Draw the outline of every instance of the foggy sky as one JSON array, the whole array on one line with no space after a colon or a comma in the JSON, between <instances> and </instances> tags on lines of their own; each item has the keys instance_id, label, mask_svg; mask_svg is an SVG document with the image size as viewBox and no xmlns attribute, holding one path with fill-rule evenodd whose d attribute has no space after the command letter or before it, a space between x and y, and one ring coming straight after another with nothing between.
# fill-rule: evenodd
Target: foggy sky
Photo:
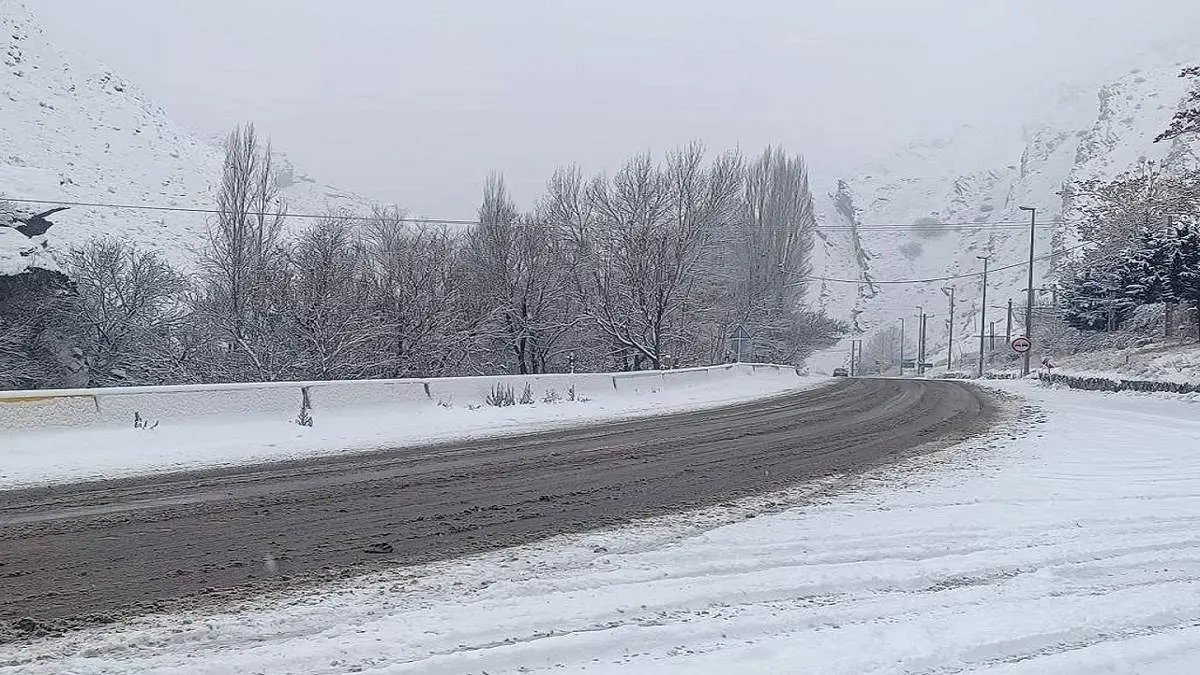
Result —
<instances>
[{"instance_id":1,"label":"foggy sky","mask_svg":"<svg viewBox=\"0 0 1200 675\"><path fill-rule=\"evenodd\" d=\"M224 132L238 122L253 121L304 171L328 183L432 217L471 218L487 171L503 169L520 201L532 200L554 167L576 161L588 171L610 169L631 153L668 148L697 138L716 149L739 146L752 152L771 142L806 155L815 173L827 178L920 137L942 134L963 123L1009 137L1066 82L1086 84L1126 72L1159 45L1198 44L1200 3L1193 0L794 0L790 2L693 0L353 0L24 0L42 19L50 39L73 56L100 60L140 86L178 122L206 137Z\"/></svg>"}]
</instances>

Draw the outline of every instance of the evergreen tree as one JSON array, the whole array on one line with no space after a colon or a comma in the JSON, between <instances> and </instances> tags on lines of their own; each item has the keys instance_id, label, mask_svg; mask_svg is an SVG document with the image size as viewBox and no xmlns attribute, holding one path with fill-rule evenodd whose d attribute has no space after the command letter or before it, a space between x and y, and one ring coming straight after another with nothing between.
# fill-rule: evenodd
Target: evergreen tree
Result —
<instances>
[{"instance_id":1,"label":"evergreen tree","mask_svg":"<svg viewBox=\"0 0 1200 675\"><path fill-rule=\"evenodd\" d=\"M1200 133L1200 66L1189 66L1182 70L1179 77L1196 79L1197 82L1187 96L1184 107L1175 114L1169 127L1156 138L1155 142L1174 139L1187 134Z\"/></svg>"},{"instance_id":2,"label":"evergreen tree","mask_svg":"<svg viewBox=\"0 0 1200 675\"><path fill-rule=\"evenodd\" d=\"M1100 331L1117 329L1137 304L1125 294L1125 282L1117 272L1104 272L1088 269L1076 275L1066 287L1064 295L1064 318L1068 325L1083 330Z\"/></svg>"},{"instance_id":3,"label":"evergreen tree","mask_svg":"<svg viewBox=\"0 0 1200 675\"><path fill-rule=\"evenodd\" d=\"M1174 238L1175 242L1168 267L1168 278L1173 295L1179 301L1196 309L1197 320L1200 324L1200 232L1195 225L1184 225L1178 228Z\"/></svg>"},{"instance_id":4,"label":"evergreen tree","mask_svg":"<svg viewBox=\"0 0 1200 675\"><path fill-rule=\"evenodd\" d=\"M1142 227L1137 245L1125 255L1116 268L1116 274L1124 280L1124 295L1138 305L1176 301L1170 277L1170 266L1177 244L1177 239L1148 227Z\"/></svg>"}]
</instances>

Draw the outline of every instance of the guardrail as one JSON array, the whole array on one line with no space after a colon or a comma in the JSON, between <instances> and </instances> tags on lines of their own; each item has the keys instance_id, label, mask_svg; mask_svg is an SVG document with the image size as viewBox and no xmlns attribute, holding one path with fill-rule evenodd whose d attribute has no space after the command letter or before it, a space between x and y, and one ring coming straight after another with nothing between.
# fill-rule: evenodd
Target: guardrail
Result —
<instances>
[{"instance_id":1,"label":"guardrail","mask_svg":"<svg viewBox=\"0 0 1200 675\"><path fill-rule=\"evenodd\" d=\"M379 408L392 409L441 403L466 406L482 404L496 385L508 386L520 397L527 383L538 402L552 390L564 397L572 390L578 398L595 398L612 392L642 394L741 376L799 376L795 368L771 364L729 364L717 366L676 370L617 373L592 373L346 381L279 382L0 392L0 430L112 426L129 426L138 418L158 424L209 418L245 419L249 418L296 419L306 401L311 412Z\"/></svg>"}]
</instances>

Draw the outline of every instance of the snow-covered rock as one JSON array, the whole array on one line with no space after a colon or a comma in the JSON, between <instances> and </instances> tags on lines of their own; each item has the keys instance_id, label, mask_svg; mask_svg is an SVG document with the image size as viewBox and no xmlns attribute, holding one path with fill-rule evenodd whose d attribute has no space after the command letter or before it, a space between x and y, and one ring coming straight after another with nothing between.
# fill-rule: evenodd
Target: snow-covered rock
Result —
<instances>
[{"instance_id":1,"label":"snow-covered rock","mask_svg":"<svg viewBox=\"0 0 1200 675\"><path fill-rule=\"evenodd\" d=\"M19 0L0 0L0 198L206 208L214 206L214 190L221 173L222 152L219 145L199 138L171 122L163 109L151 103L132 83L103 68L71 63L42 32L33 14ZM188 266L207 226L205 214L75 206L52 219L55 225L46 235L42 259L98 235L110 235L162 251L176 264ZM364 210L367 200L320 185L285 165L286 195L290 211L322 213L330 209ZM0 274L36 264L40 258L15 254L13 249L26 250L31 240L17 241L6 228L0 228ZM13 202L22 212L35 213L50 206Z\"/></svg>"},{"instance_id":2,"label":"snow-covered rock","mask_svg":"<svg viewBox=\"0 0 1200 675\"><path fill-rule=\"evenodd\" d=\"M981 283L976 277L912 284L879 283L898 280L931 279L979 273L983 264L976 256L991 254L988 311L1003 324L1006 312L994 308L1012 298L1023 307L1029 243L1026 206L1038 208L1036 251L1038 258L1079 244L1077 206L1061 194L1064 186L1079 180L1112 178L1148 160L1168 166L1194 165L1200 157L1200 141L1152 142L1182 103L1190 82L1178 77L1181 63L1167 63L1156 68L1132 71L1093 94L1070 89L1012 138L988 138L965 126L946 138L910 146L894 156L832 186L818 196L818 217L822 230L814 262L815 276L863 281L859 284L813 281L808 300L839 318L850 319L865 335L897 324L900 318L914 317L920 305L935 317L929 321L929 353L945 354L948 305L942 287L955 286L957 303L955 314L956 354L970 354L978 328ZM1052 283L1059 258L1041 259L1035 264L1035 288ZM962 227L905 227L930 223L961 223ZM845 358L839 351L832 360Z\"/></svg>"}]
</instances>

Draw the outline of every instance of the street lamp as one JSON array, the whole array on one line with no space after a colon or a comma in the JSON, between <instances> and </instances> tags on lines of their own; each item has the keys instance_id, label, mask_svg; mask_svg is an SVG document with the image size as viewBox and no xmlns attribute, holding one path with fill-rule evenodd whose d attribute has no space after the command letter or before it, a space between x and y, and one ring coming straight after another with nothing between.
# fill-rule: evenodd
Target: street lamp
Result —
<instances>
[{"instance_id":1,"label":"street lamp","mask_svg":"<svg viewBox=\"0 0 1200 675\"><path fill-rule=\"evenodd\" d=\"M948 374L952 369L952 364L954 336L955 298L955 287L943 287L941 291L949 297L948 330L948 342L947 353L948 355L946 369Z\"/></svg>"},{"instance_id":2,"label":"street lamp","mask_svg":"<svg viewBox=\"0 0 1200 675\"><path fill-rule=\"evenodd\" d=\"M988 265L990 260L991 254L984 256L976 256L976 258L982 260L984 265L983 271L982 282L981 320L979 330L980 340L978 366L978 376L981 380L984 374L985 364L985 333L987 302L987 287Z\"/></svg>"},{"instance_id":3,"label":"street lamp","mask_svg":"<svg viewBox=\"0 0 1200 675\"><path fill-rule=\"evenodd\" d=\"M1032 324L1034 293L1033 285L1034 281L1034 264L1036 217L1036 207L1019 206L1019 210L1030 212L1029 255L1028 268L1027 299L1025 317L1025 337L1032 342ZM1030 370L1031 349L1027 349L1024 353L1022 372L1023 377L1029 376Z\"/></svg>"},{"instance_id":4,"label":"street lamp","mask_svg":"<svg viewBox=\"0 0 1200 675\"><path fill-rule=\"evenodd\" d=\"M915 367L917 376L920 377L923 373L925 329L924 311L923 306L916 306L918 322L917 327L917 346L916 363Z\"/></svg>"}]
</instances>

